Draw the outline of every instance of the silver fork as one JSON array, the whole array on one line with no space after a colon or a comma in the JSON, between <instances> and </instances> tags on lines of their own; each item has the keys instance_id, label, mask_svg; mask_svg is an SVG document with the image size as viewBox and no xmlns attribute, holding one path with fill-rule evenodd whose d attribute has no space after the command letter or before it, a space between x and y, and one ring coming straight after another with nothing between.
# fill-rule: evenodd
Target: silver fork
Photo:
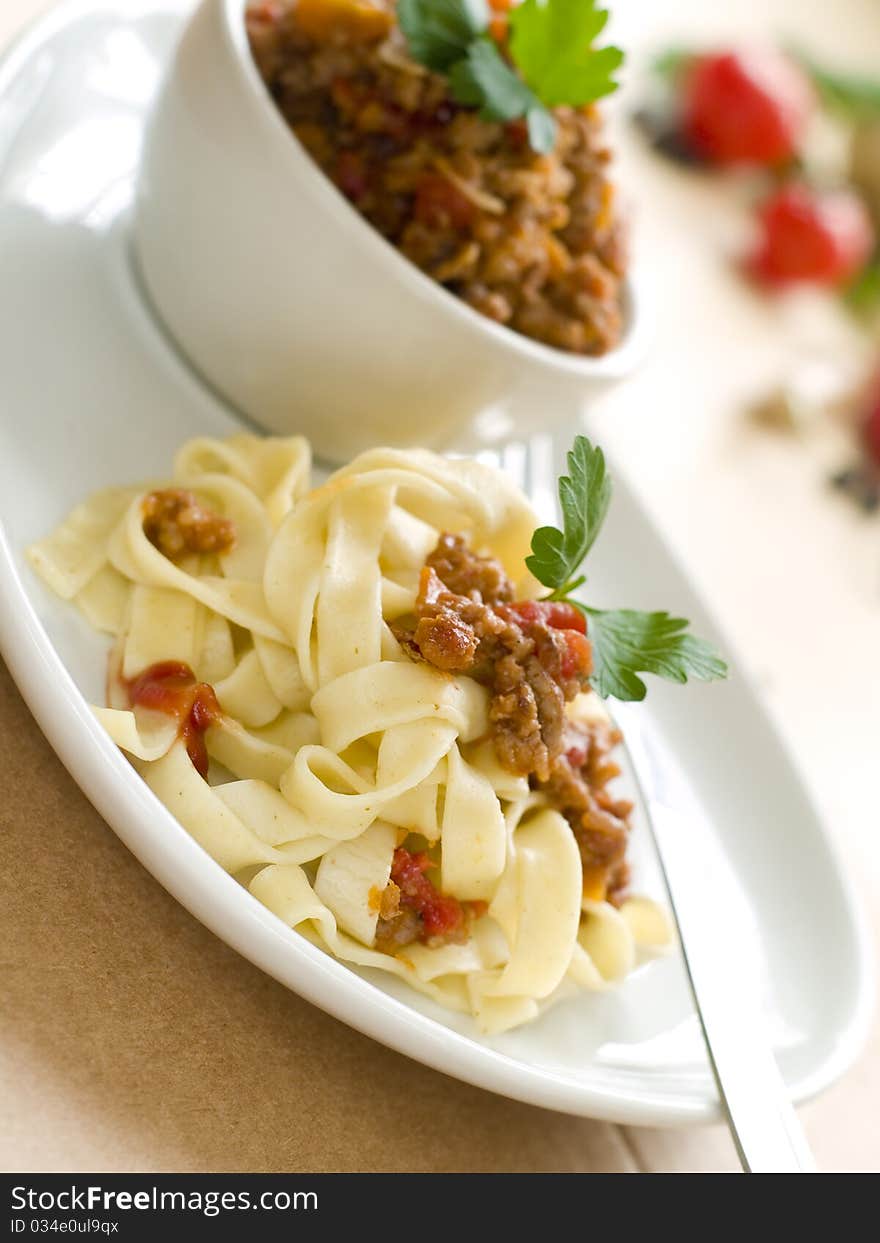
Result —
<instances>
[{"instance_id":1,"label":"silver fork","mask_svg":"<svg viewBox=\"0 0 880 1243\"><path fill-rule=\"evenodd\" d=\"M624 746L652 838L677 928L684 966L725 1116L744 1172L815 1173L815 1164L773 1053L754 980L749 977L736 944L737 922L732 901L730 919L725 919L725 895L714 884L709 892L700 882L693 856L706 830L690 812L662 804L653 795L648 758L634 710L628 706L615 713L625 738ZM542 521L557 521L556 482L559 466L552 437L540 434L525 441L511 443L496 451L484 450L478 457L505 470L530 497Z\"/></svg>"}]
</instances>

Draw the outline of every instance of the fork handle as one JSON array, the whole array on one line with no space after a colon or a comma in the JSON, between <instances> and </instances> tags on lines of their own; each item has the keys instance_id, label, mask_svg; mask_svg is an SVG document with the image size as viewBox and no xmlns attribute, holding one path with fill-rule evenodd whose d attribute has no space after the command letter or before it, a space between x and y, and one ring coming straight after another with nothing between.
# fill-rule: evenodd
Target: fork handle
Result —
<instances>
[{"instance_id":1,"label":"fork handle","mask_svg":"<svg viewBox=\"0 0 880 1243\"><path fill-rule=\"evenodd\" d=\"M768 1038L762 1016L736 950L736 926L733 920L725 924L723 896L714 887L703 887L694 866L694 850L700 841L701 825L655 801L649 805L650 820L679 933L685 967L722 1104L744 1171L754 1173L816 1173L814 1160L794 1110Z\"/></svg>"}]
</instances>

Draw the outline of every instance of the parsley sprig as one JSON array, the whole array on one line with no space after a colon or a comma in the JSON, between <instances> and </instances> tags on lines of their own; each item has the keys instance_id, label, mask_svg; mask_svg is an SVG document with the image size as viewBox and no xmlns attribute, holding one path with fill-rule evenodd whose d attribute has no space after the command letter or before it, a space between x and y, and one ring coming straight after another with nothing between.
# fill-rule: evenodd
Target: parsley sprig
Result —
<instances>
[{"instance_id":1,"label":"parsley sprig","mask_svg":"<svg viewBox=\"0 0 880 1243\"><path fill-rule=\"evenodd\" d=\"M602 450L579 434L567 458L569 474L561 476L558 487L563 523L562 530L547 525L536 530L532 538L532 552L525 563L536 579L551 590L544 599L571 603L587 616L595 668L590 682L599 695L624 701L644 699L646 688L639 674L650 673L681 684L691 678L708 681L727 677L727 666L710 643L687 633L688 622L664 612L644 612L628 609L604 610L588 606L570 595L587 581L580 571L583 562L599 534L609 508L612 486Z\"/></svg>"},{"instance_id":2,"label":"parsley sprig","mask_svg":"<svg viewBox=\"0 0 880 1243\"><path fill-rule=\"evenodd\" d=\"M606 610L584 607L589 620L589 630L594 656L594 672L591 679L593 687L603 698L612 697L622 701L643 700L647 688L638 673L650 673L670 681L684 683L690 678L707 682L726 677L727 667L710 643L685 632L690 623L685 619L673 617L664 611L644 612L628 609Z\"/></svg>"},{"instance_id":3,"label":"parsley sprig","mask_svg":"<svg viewBox=\"0 0 880 1243\"><path fill-rule=\"evenodd\" d=\"M604 455L601 449L593 446L585 436L578 436L567 456L569 475L563 475L558 482L559 500L564 522L563 531L550 525L538 528L531 539L532 555L526 559L527 568L544 585L552 588L549 599L563 600L586 580L584 575L576 576L604 522L611 499L611 480L607 473Z\"/></svg>"},{"instance_id":4,"label":"parsley sprig","mask_svg":"<svg viewBox=\"0 0 880 1243\"><path fill-rule=\"evenodd\" d=\"M412 57L437 73L447 73L451 67L465 55L470 44L484 33L488 27L490 15L486 0L398 0L398 20L407 40Z\"/></svg>"},{"instance_id":5,"label":"parsley sprig","mask_svg":"<svg viewBox=\"0 0 880 1243\"><path fill-rule=\"evenodd\" d=\"M582 106L616 90L613 74L623 62L623 53L615 47L594 48L594 42L605 27L609 14L598 6L598 0L524 0L509 12L508 58L489 34L491 14L486 0L398 0L398 18L412 56L427 67L449 77L451 94L460 103L478 108L482 117L499 122L525 118L531 145L538 153L553 150L557 126L550 109L559 105Z\"/></svg>"}]
</instances>

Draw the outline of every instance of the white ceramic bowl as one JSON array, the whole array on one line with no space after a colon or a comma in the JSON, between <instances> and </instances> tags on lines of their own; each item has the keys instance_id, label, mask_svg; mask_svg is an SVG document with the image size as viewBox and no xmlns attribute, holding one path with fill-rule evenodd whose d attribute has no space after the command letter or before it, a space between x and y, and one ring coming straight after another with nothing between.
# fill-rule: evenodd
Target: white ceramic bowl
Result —
<instances>
[{"instance_id":1,"label":"white ceramic bowl","mask_svg":"<svg viewBox=\"0 0 880 1243\"><path fill-rule=\"evenodd\" d=\"M537 343L483 317L419 271L365 221L316 166L290 130L261 79L250 52L244 24L244 0L203 0L187 25L161 90L147 135L138 186L134 227L135 251L146 292L175 342L208 382L243 413L270 430L308 434L319 454L338 460L375 443L440 445L484 411L520 416L529 406L540 421L565 412L630 371L640 351L641 316L631 285L627 291L627 327L621 346L599 359L574 356ZM504 430L511 423L503 418L482 420Z\"/></svg>"}]
</instances>

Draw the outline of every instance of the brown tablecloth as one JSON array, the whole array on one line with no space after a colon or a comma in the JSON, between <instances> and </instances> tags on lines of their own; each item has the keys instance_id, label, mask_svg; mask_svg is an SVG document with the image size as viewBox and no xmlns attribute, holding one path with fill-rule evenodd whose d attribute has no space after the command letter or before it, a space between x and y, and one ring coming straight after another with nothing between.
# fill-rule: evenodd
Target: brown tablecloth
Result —
<instances>
[{"instance_id":1,"label":"brown tablecloth","mask_svg":"<svg viewBox=\"0 0 880 1243\"><path fill-rule=\"evenodd\" d=\"M468 1171L627 1170L635 1164L625 1140L615 1128L529 1108L453 1081L373 1043L296 997L238 956L199 924L147 874L96 813L51 751L3 668L0 674L0 838L3 848L0 908L0 1169L217 1171L444 1170Z\"/></svg>"},{"instance_id":2,"label":"brown tablecloth","mask_svg":"<svg viewBox=\"0 0 880 1243\"><path fill-rule=\"evenodd\" d=\"M734 1169L735 1160L727 1134L719 1127L678 1132L623 1128L544 1111L494 1096L431 1071L368 1040L301 1000L229 949L180 907L137 862L88 803L40 733L4 667L0 665L0 1118L0 1169L8 1171L404 1171L571 1172ZM880 1066L869 1056L818 1104L804 1111L811 1141L825 1167L877 1169L878 1140L875 1105L880 1099Z\"/></svg>"}]
</instances>

